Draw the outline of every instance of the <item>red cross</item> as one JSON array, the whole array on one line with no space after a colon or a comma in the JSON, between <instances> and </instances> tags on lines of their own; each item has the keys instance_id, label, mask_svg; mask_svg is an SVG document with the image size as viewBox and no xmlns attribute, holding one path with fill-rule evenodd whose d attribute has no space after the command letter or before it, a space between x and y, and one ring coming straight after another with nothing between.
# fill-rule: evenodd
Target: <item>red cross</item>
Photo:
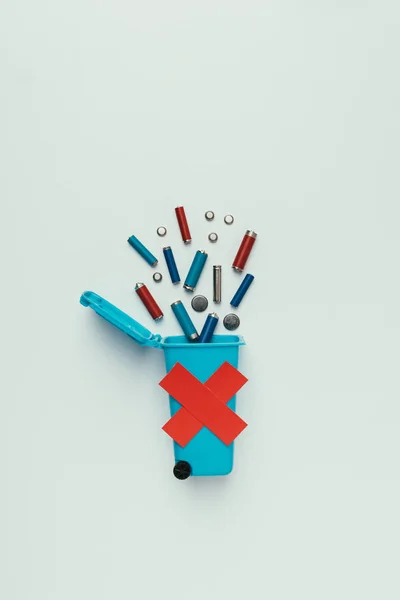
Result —
<instances>
[{"instance_id":1,"label":"red cross","mask_svg":"<svg viewBox=\"0 0 400 600\"><path fill-rule=\"evenodd\" d=\"M161 381L159 385L181 404L182 406L164 426L163 430L175 440L182 448L205 426L227 445L231 444L247 425L237 414L226 405L230 398L246 383L247 379L233 366L226 362L203 384L178 362Z\"/></svg>"}]
</instances>

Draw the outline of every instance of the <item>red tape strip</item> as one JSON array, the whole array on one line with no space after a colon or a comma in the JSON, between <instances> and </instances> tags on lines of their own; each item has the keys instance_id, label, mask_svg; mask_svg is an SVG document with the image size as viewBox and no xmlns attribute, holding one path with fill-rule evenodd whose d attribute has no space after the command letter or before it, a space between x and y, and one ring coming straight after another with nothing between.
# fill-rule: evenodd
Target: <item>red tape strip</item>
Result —
<instances>
[{"instance_id":1,"label":"red tape strip","mask_svg":"<svg viewBox=\"0 0 400 600\"><path fill-rule=\"evenodd\" d=\"M177 443L183 447L205 426L217 436L221 441L227 445L231 444L247 425L235 412L224 404L246 383L247 379L229 363L225 363L203 384L181 365L177 363L159 384L183 406L164 426L163 430L174 439Z\"/></svg>"}]
</instances>

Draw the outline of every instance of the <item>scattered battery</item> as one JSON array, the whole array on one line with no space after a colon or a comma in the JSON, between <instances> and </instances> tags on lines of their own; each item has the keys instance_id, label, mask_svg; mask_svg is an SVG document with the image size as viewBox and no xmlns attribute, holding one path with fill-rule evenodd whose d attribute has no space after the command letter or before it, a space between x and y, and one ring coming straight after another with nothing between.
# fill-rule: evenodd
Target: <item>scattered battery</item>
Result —
<instances>
[{"instance_id":1,"label":"scattered battery","mask_svg":"<svg viewBox=\"0 0 400 600\"><path fill-rule=\"evenodd\" d=\"M234 217L230 214L229 214L224 217L224 222L229 225L234 223Z\"/></svg>"},{"instance_id":2,"label":"scattered battery","mask_svg":"<svg viewBox=\"0 0 400 600\"><path fill-rule=\"evenodd\" d=\"M161 226L157 228L157 233L160 237L164 237L166 235L167 231L167 229L163 226Z\"/></svg>"},{"instance_id":3,"label":"scattered battery","mask_svg":"<svg viewBox=\"0 0 400 600\"><path fill-rule=\"evenodd\" d=\"M254 280L254 276L250 274L247 274L241 283L238 289L234 295L230 303L234 308L237 308L240 304L247 291Z\"/></svg>"},{"instance_id":4,"label":"scattered battery","mask_svg":"<svg viewBox=\"0 0 400 600\"><path fill-rule=\"evenodd\" d=\"M197 312L202 312L206 310L208 306L208 301L206 297L202 295L197 295L192 298L191 305L193 309Z\"/></svg>"},{"instance_id":5,"label":"scattered battery","mask_svg":"<svg viewBox=\"0 0 400 600\"><path fill-rule=\"evenodd\" d=\"M214 311L208 315L201 332L198 341L200 343L207 343L211 342L211 340L219 319L218 315Z\"/></svg>"},{"instance_id":6,"label":"scattered battery","mask_svg":"<svg viewBox=\"0 0 400 600\"><path fill-rule=\"evenodd\" d=\"M240 323L240 319L239 318L236 314L230 313L224 317L223 322L225 328L230 331L235 330L239 327Z\"/></svg>"},{"instance_id":7,"label":"scattered battery","mask_svg":"<svg viewBox=\"0 0 400 600\"><path fill-rule=\"evenodd\" d=\"M184 208L183 206L175 207L175 211L182 238L185 243L190 243L192 238L190 232Z\"/></svg>"},{"instance_id":8,"label":"scattered battery","mask_svg":"<svg viewBox=\"0 0 400 600\"><path fill-rule=\"evenodd\" d=\"M183 286L186 290L190 291L194 290L197 284L209 254L202 250L198 250L195 255L186 278Z\"/></svg>"},{"instance_id":9,"label":"scattered battery","mask_svg":"<svg viewBox=\"0 0 400 600\"><path fill-rule=\"evenodd\" d=\"M156 266L158 262L157 258L140 242L136 236L133 235L128 238L128 243L143 257L146 262L152 266Z\"/></svg>"},{"instance_id":10,"label":"scattered battery","mask_svg":"<svg viewBox=\"0 0 400 600\"><path fill-rule=\"evenodd\" d=\"M157 272L153 274L153 280L157 283L161 282L162 280L162 274L159 272Z\"/></svg>"},{"instance_id":11,"label":"scattered battery","mask_svg":"<svg viewBox=\"0 0 400 600\"><path fill-rule=\"evenodd\" d=\"M255 242L257 235L254 231L247 230L244 236L238 251L234 260L232 264L232 268L238 272L242 272Z\"/></svg>"},{"instance_id":12,"label":"scattered battery","mask_svg":"<svg viewBox=\"0 0 400 600\"><path fill-rule=\"evenodd\" d=\"M197 340L199 336L193 323L182 302L179 300L171 304L171 307L184 333L188 340L192 342Z\"/></svg>"},{"instance_id":13,"label":"scattered battery","mask_svg":"<svg viewBox=\"0 0 400 600\"><path fill-rule=\"evenodd\" d=\"M170 246L168 246L163 248L163 252L171 280L174 285L180 282L180 278L172 250Z\"/></svg>"},{"instance_id":14,"label":"scattered battery","mask_svg":"<svg viewBox=\"0 0 400 600\"><path fill-rule=\"evenodd\" d=\"M221 265L214 265L213 268L213 299L214 303L221 303L221 299L222 277L222 269Z\"/></svg>"},{"instance_id":15,"label":"scattered battery","mask_svg":"<svg viewBox=\"0 0 400 600\"><path fill-rule=\"evenodd\" d=\"M215 215L213 211L208 211L205 213L205 217L207 221L212 221L214 219Z\"/></svg>"},{"instance_id":16,"label":"scattered battery","mask_svg":"<svg viewBox=\"0 0 400 600\"><path fill-rule=\"evenodd\" d=\"M217 233L213 232L208 235L209 242L215 243L218 239L218 237Z\"/></svg>"},{"instance_id":17,"label":"scattered battery","mask_svg":"<svg viewBox=\"0 0 400 600\"><path fill-rule=\"evenodd\" d=\"M162 319L163 313L150 292L145 284L141 283L136 283L135 290L137 294L145 306L152 318L156 321Z\"/></svg>"}]
</instances>

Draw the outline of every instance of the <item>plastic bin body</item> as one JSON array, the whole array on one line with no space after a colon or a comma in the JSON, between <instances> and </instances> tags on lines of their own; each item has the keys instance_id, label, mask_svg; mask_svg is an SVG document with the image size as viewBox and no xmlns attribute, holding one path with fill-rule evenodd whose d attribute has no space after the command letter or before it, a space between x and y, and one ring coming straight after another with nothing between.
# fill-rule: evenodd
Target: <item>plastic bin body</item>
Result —
<instances>
[{"instance_id":1,"label":"plastic bin body","mask_svg":"<svg viewBox=\"0 0 400 600\"><path fill-rule=\"evenodd\" d=\"M164 339L162 345L165 355L166 369L168 373L177 362L184 367L203 383L226 361L238 369L239 355L239 346L244 343L241 337L236 335L214 335L211 343L203 344L188 342L184 336L171 336ZM174 441L174 453L176 461L185 461L190 464L193 476L227 475L233 470L234 443L227 446L204 426L184 448ZM182 407L173 397L169 396L171 417ZM227 406L236 411L236 394L228 401Z\"/></svg>"},{"instance_id":2,"label":"plastic bin body","mask_svg":"<svg viewBox=\"0 0 400 600\"><path fill-rule=\"evenodd\" d=\"M167 373L171 370L175 364L179 363L203 383L225 362L230 363L233 367L238 368L239 356L239 346L246 344L241 336L233 335L213 335L211 342L207 343L189 342L185 336L171 336L164 339L158 334L154 334L131 317L97 294L91 291L87 291L82 294L80 301L82 305L93 309L97 314L128 335L137 343L141 345L158 349L162 348L164 352ZM226 475L230 473L233 467L234 443L227 446L221 441L207 428L203 427L184 448L174 442L175 462L184 461L190 464L192 475L205 476ZM174 398L169 396L171 417L182 407ZM235 411L236 407L236 394L228 401L227 406Z\"/></svg>"}]
</instances>

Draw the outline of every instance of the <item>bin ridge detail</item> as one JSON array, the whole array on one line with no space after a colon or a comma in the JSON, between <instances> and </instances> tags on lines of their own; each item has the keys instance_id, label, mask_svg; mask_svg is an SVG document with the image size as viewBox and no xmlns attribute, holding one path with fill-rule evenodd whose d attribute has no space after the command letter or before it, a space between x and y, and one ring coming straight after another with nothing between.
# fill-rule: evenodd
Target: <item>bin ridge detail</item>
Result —
<instances>
[{"instance_id":1,"label":"bin ridge detail","mask_svg":"<svg viewBox=\"0 0 400 600\"><path fill-rule=\"evenodd\" d=\"M230 445L248 425L231 409L226 404L247 381L246 377L230 364L225 361L203 385L200 381L178 362L158 384L183 406L181 407L162 428L172 439L182 447L186 446L197 433L205 426L211 431L226 445Z\"/></svg>"}]
</instances>

